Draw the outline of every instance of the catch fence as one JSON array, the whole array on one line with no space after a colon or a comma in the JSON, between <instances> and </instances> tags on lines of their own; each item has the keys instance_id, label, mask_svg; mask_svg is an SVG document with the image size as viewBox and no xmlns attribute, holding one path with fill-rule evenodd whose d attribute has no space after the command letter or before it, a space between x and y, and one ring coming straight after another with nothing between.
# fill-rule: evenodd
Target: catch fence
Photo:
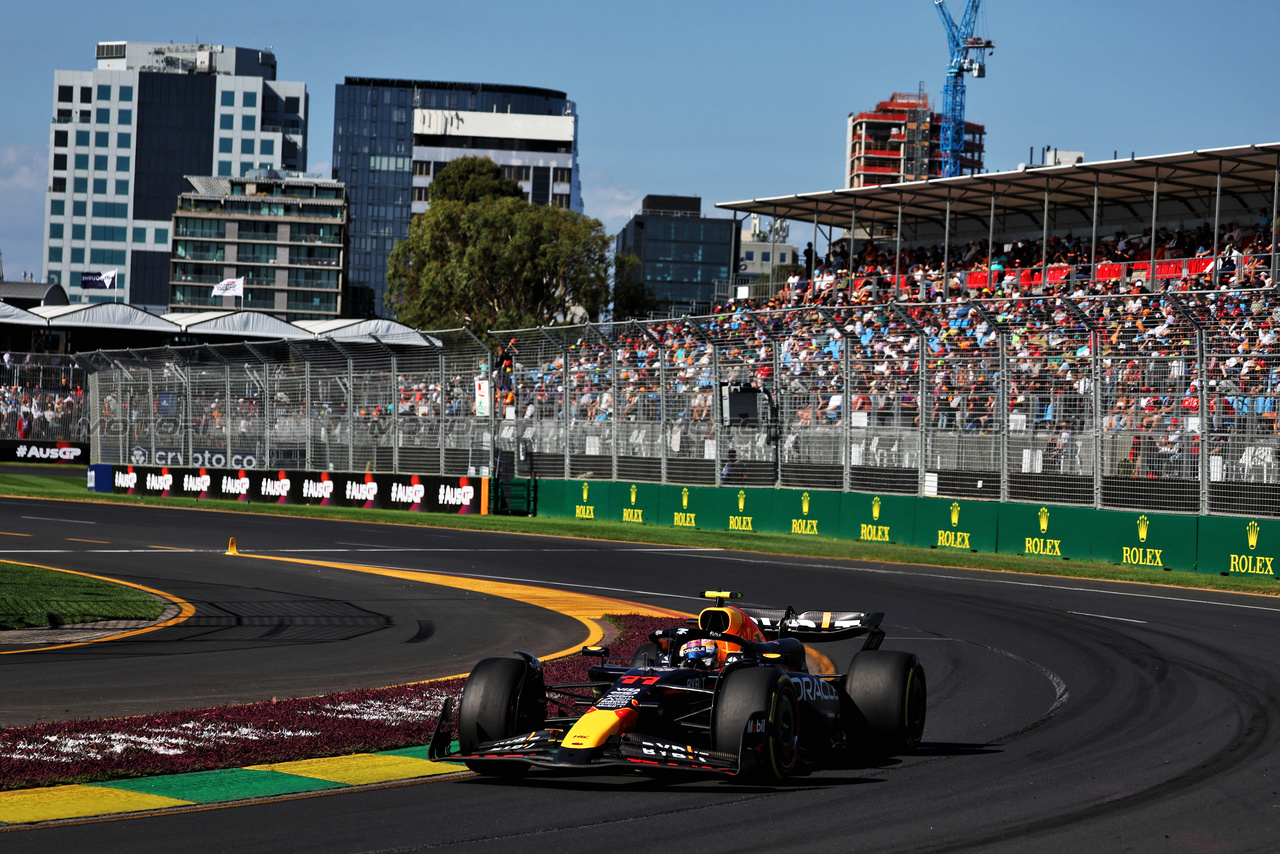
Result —
<instances>
[{"instance_id":1,"label":"catch fence","mask_svg":"<svg viewBox=\"0 0 1280 854\"><path fill-rule=\"evenodd\" d=\"M1276 397L1280 392L1280 362L1273 360L1269 295L1245 292L1228 298L1201 294L1129 294L1092 300L1047 296L999 302L871 303L491 332L492 352L464 331L425 333L417 340L307 341L92 354L91 398L103 426L94 436L93 461L462 475L467 474L735 486L783 487L957 497L1169 512L1280 516Z\"/></svg>"}]
</instances>

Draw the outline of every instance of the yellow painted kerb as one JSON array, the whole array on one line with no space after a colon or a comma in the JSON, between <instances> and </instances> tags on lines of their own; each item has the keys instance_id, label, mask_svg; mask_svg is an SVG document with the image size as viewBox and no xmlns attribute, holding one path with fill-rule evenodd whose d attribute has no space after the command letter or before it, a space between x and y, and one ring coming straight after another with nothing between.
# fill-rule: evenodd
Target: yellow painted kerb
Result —
<instances>
[{"instance_id":1,"label":"yellow painted kerb","mask_svg":"<svg viewBox=\"0 0 1280 854\"><path fill-rule=\"evenodd\" d=\"M92 578L144 591L176 605L179 609L179 613L168 620L155 624L92 640L27 649L0 651L0 655L18 654L67 648L120 639L154 631L183 622L195 614L195 609L193 605L171 594L142 585L103 576L61 568L29 563L21 563L21 565Z\"/></svg>"},{"instance_id":2,"label":"yellow painted kerb","mask_svg":"<svg viewBox=\"0 0 1280 854\"><path fill-rule=\"evenodd\" d=\"M241 555L242 557L342 569L487 594L515 600L574 617L588 630L588 638L580 644L541 657L554 658L578 652L582 646L595 644L603 638L603 631L596 621L611 613L685 618L684 613L596 595L544 588L515 583L345 563L264 555Z\"/></svg>"},{"instance_id":3,"label":"yellow painted kerb","mask_svg":"<svg viewBox=\"0 0 1280 854\"><path fill-rule=\"evenodd\" d=\"M0 822L18 824L52 821L107 814L154 810L191 805L189 801L105 787L80 785L61 786L6 792L0 798Z\"/></svg>"}]
</instances>

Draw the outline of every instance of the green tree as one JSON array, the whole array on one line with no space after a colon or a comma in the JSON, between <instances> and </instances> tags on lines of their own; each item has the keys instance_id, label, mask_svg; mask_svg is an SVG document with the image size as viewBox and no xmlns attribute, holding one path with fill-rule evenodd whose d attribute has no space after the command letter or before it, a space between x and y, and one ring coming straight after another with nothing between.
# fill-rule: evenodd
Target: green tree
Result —
<instances>
[{"instance_id":1,"label":"green tree","mask_svg":"<svg viewBox=\"0 0 1280 854\"><path fill-rule=\"evenodd\" d=\"M657 308L658 302L651 290L645 285L639 273L640 259L632 253L621 253L614 256L614 276L612 320L624 320L634 318L647 318L649 312Z\"/></svg>"},{"instance_id":2,"label":"green tree","mask_svg":"<svg viewBox=\"0 0 1280 854\"><path fill-rule=\"evenodd\" d=\"M428 189L428 198L431 203L448 200L469 203L477 202L490 198L511 197L524 199L525 195L518 182L503 176L500 166L487 157L470 156L456 159L450 162L435 175Z\"/></svg>"},{"instance_id":3,"label":"green tree","mask_svg":"<svg viewBox=\"0 0 1280 854\"><path fill-rule=\"evenodd\" d=\"M599 221L559 207L529 205L522 198L492 197L469 203L450 199L433 201L430 208L412 219L407 238L395 246L388 261L386 303L399 321L419 329L448 328L464 324L478 332L598 318L600 307L609 299L609 239Z\"/></svg>"}]
</instances>

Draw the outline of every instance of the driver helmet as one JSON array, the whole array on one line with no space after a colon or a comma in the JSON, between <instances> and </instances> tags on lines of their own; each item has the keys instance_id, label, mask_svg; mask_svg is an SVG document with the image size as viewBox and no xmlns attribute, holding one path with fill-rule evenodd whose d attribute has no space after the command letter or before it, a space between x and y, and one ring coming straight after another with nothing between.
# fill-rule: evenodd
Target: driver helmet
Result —
<instances>
[{"instance_id":1,"label":"driver helmet","mask_svg":"<svg viewBox=\"0 0 1280 854\"><path fill-rule=\"evenodd\" d=\"M718 649L714 641L699 639L684 644L679 651L680 666L696 669L709 670L716 665L718 654Z\"/></svg>"}]
</instances>

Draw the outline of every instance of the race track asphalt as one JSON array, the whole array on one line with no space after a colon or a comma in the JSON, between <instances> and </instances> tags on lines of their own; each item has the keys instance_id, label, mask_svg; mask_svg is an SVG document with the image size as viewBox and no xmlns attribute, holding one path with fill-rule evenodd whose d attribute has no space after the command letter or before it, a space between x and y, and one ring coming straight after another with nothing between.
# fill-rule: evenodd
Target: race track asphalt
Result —
<instances>
[{"instance_id":1,"label":"race track asphalt","mask_svg":"<svg viewBox=\"0 0 1280 854\"><path fill-rule=\"evenodd\" d=\"M767 790L702 780L664 782L629 776L553 778L535 774L519 785L467 777L233 807L0 832L0 849L18 852L61 847L100 851L190 851L640 850L1027 851L1274 851L1280 838L1280 798L1276 776L1280 726L1280 603L1274 599L1126 584L548 538L103 505L0 500L0 557L108 574L170 592L196 604L199 621L110 644L4 657L5 721L124 713L385 684L462 671L479 658L519 647L545 651L572 646L583 631L577 622L529 606L340 570L231 558L220 553L234 535L241 551L494 577L587 591L662 607L695 610L697 589L728 587L746 592L745 604L885 611L888 648L914 650L927 670L931 704L924 745L914 757L886 762L855 762ZM856 643L824 648L842 666Z\"/></svg>"}]
</instances>

